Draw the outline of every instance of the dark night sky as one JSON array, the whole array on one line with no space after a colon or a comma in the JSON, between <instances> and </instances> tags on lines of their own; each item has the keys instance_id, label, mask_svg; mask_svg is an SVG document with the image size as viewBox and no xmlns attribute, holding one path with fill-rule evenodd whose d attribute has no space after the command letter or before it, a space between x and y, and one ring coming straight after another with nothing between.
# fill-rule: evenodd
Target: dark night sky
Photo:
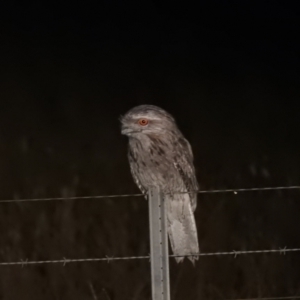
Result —
<instances>
[{"instance_id":1,"label":"dark night sky","mask_svg":"<svg viewBox=\"0 0 300 300\"><path fill-rule=\"evenodd\" d=\"M165 1L103 1L97 4L60 4L56 5L51 3L19 4L13 1L2 3L1 15L2 27L1 25L2 47L10 50L14 46L20 50L28 48L48 46L49 51L58 53L62 56L64 48L66 56L82 54L82 62L90 55L100 55L101 51L117 52L122 59L122 53L129 51L141 52L142 60L146 56L163 59L170 56L176 59L193 65L197 72L201 72L200 68L204 65L211 68L217 67L229 76L238 72L257 70L262 74L266 73L284 80L290 80L298 83L299 77L299 58L300 48L298 36L300 25L298 20L299 16L297 7L288 2L278 1L204 1L198 3L189 2L178 4Z\"/></svg>"},{"instance_id":2,"label":"dark night sky","mask_svg":"<svg viewBox=\"0 0 300 300\"><path fill-rule=\"evenodd\" d=\"M277 1L209 1L177 3L165 1L102 1L96 4L87 4L19 3L7 0L0 12L2 24L1 29L1 60L3 66L1 76L5 80L16 70L36 74L40 73L40 82L32 89L39 90L43 97L29 100L38 103L32 105L50 113L59 114L61 100L55 95L55 89L59 89L59 79L47 78L47 74L53 72L78 74L91 84L102 86L106 93L104 97L97 97L97 90L92 90L89 96L73 98L73 106L76 102L90 113L94 113L105 103L106 109L111 110L114 115L123 113L133 105L146 102L161 105L175 113L181 111L184 96L193 85L200 85L210 96L189 97L185 102L187 114L196 107L212 122L232 122L235 127L244 122L246 127L252 126L266 129L270 137L281 131L283 136L288 136L291 130L299 130L298 121L298 106L300 70L300 43L298 37L300 30L298 5L289 2ZM169 91L182 86L178 100ZM36 81L33 74L30 83ZM168 80L172 81L168 87Z\"/></svg>"},{"instance_id":3,"label":"dark night sky","mask_svg":"<svg viewBox=\"0 0 300 300\"><path fill-rule=\"evenodd\" d=\"M276 76L293 77L298 80L299 54L300 50L297 36L299 32L298 7L288 2L276 1L204 1L198 3L189 2L178 4L165 1L103 1L97 4L63 4L55 5L50 3L18 4L13 1L6 1L1 10L1 19L3 23L1 30L3 44L14 42L21 46L41 45L45 44L56 49L74 47L83 51L100 51L104 49L123 51L127 48L139 47L149 54L155 56L175 54L182 57L192 57L195 65L206 62L220 64L230 72L242 64L245 68L258 67L264 72L269 72Z\"/></svg>"},{"instance_id":4,"label":"dark night sky","mask_svg":"<svg viewBox=\"0 0 300 300\"><path fill-rule=\"evenodd\" d=\"M63 112L67 110L82 121L82 126L97 126L97 114L105 108L113 120L135 104L148 103L160 105L174 113L188 133L192 125L191 116L200 116L200 126L207 124L222 128L228 127L228 131L238 128L257 132L277 144L281 138L295 146L299 144L296 132L300 131L298 114L300 69L300 44L298 36L300 31L298 4L281 1L209 1L177 3L165 1L102 1L96 4L82 4L70 3L57 4L42 2L27 4L7 1L1 4L1 73L4 95L2 102L2 122L11 122L10 114L17 114L27 122L23 112L42 116L54 126L59 126L62 119L73 118ZM26 90L28 97L22 100L21 93ZM14 95L18 90L20 95Z\"/></svg>"}]
</instances>

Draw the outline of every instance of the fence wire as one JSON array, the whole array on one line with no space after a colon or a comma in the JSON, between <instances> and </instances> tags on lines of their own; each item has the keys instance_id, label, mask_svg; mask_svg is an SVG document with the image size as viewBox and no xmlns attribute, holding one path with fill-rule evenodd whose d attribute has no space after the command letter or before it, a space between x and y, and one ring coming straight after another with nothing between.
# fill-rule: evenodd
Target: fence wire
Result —
<instances>
[{"instance_id":1,"label":"fence wire","mask_svg":"<svg viewBox=\"0 0 300 300\"><path fill-rule=\"evenodd\" d=\"M278 300L282 299L280 300L296 299L300 299L300 296L284 296L282 297L272 297L256 298L248 298L232 299L224 299L227 300Z\"/></svg>"},{"instance_id":2,"label":"fence wire","mask_svg":"<svg viewBox=\"0 0 300 300\"><path fill-rule=\"evenodd\" d=\"M117 198L138 197L145 196L142 194L117 194L115 195L103 195L89 196L55 197L42 198L14 199L8 199L0 200L0 203L11 203L26 202L59 201L77 200L92 199L96 199ZM194 191L200 194L226 193L232 193L236 195L240 192L249 192L260 191L283 190L294 190L299 189L300 191L300 186L282 186L278 187L273 187L251 188L226 189L206 190ZM179 191L173 193L189 193L192 191Z\"/></svg>"},{"instance_id":3,"label":"fence wire","mask_svg":"<svg viewBox=\"0 0 300 300\"><path fill-rule=\"evenodd\" d=\"M130 260L137 260L146 259L150 260L150 255L146 255L144 256L139 256L117 257L110 257L108 256L100 258L88 258L70 259L66 258L54 260L43 260L31 261L27 259L26 260L22 260L15 262L0 262L0 266L6 266L19 265L23 266L30 265L53 264L63 264L63 266L69 263L94 262L106 261L108 263L113 261ZM190 256L200 256L198 257L205 256L234 256L234 258L240 255L255 254L278 253L282 255L292 252L300 252L300 248L291 248L289 249L285 247L278 249L261 250L239 251L234 250L226 252L209 252L205 253L193 254ZM190 255L179 256L181 255L169 255L170 258L175 257L187 257Z\"/></svg>"},{"instance_id":4,"label":"fence wire","mask_svg":"<svg viewBox=\"0 0 300 300\"><path fill-rule=\"evenodd\" d=\"M87 258L71 259L67 258L52 260L24 260L9 262L0 262L0 266L19 266L23 267L31 265L54 264L61 264L65 266L70 263L99 262L105 262L109 263L113 261L136 260L143 260L145 259L150 260L150 255L143 256L113 257L108 256L100 258ZM8 199L0 200L0 203L13 203L32 202L55 201L68 201L73 200L96 199L118 198L137 197L143 196L143 194L120 194L118 195L107 195L85 196L63 197L40 198L24 199ZM255 254L263 254L278 253L282 255L293 252L300 252L300 248L289 248L284 247L279 249L258 250L242 251L236 251L236 250L225 252L211 252L195 254L192 255L201 257L208 256L232 256L235 258L240 255ZM230 189L200 190L202 191L195 191L200 194L229 193L237 194L241 192L247 192L281 190L300 190L300 186L280 186L278 187L246 188ZM283 300L300 299L300 296L286 296L282 297L276 297L233 299L235 300ZM169 255L169 257L189 257L187 256ZM184 192L177 192L180 193L187 193L186 191ZM229 300L234 300L232 299L226 299Z\"/></svg>"}]
</instances>

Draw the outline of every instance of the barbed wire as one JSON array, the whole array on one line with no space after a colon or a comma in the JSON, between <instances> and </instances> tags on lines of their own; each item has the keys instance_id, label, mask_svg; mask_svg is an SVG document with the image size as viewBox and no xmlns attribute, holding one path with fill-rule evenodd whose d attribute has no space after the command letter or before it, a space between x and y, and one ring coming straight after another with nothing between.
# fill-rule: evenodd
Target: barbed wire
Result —
<instances>
[{"instance_id":1,"label":"barbed wire","mask_svg":"<svg viewBox=\"0 0 300 300\"><path fill-rule=\"evenodd\" d=\"M145 259L150 259L150 258L149 254L148 256L141 256L121 257L108 257L108 256L101 258L92 258L72 259L68 259L66 258L54 260L47 260L33 261L29 261L28 259L15 262L0 262L0 266L20 265L23 267L27 265L31 265L50 264L60 264L60 262L64 266L69 263L84 262L90 262L107 261L107 262L119 260L124 260Z\"/></svg>"},{"instance_id":2,"label":"barbed wire","mask_svg":"<svg viewBox=\"0 0 300 300\"><path fill-rule=\"evenodd\" d=\"M280 190L287 190L296 189L300 189L300 186L280 186L278 187L271 187L253 188L248 188L230 189L211 190L205 190L197 192L200 193L231 193L231 192L235 194L239 192L246 192L257 191L261 191Z\"/></svg>"},{"instance_id":3,"label":"barbed wire","mask_svg":"<svg viewBox=\"0 0 300 300\"><path fill-rule=\"evenodd\" d=\"M98 262L105 261L109 263L113 261L130 260L138 260L151 259L150 255L146 255L144 256L110 257L108 256L100 258L85 258L71 259L67 258L52 260L24 260L8 262L0 262L0 266L20 266L22 267L31 265L54 264L61 264L65 266L70 263ZM61 197L36 198L28 199L16 199L0 200L0 203L12 203L31 202L54 201L80 200L89 199L121 198L130 197L138 197L145 196L142 194L120 194L118 195L107 195L85 196ZM293 252L300 252L300 248L292 248L288 249L285 247L280 249L258 250L238 251L234 250L225 252L211 252L188 255L169 255L170 258L174 257L203 256L234 256L235 259L238 255L257 254L278 253L284 255ZM231 189L223 189L209 190L195 191L200 194L227 193L239 194L237 193L241 192L268 191L275 190L285 190L300 189L300 186L279 186L277 187L247 188ZM300 299L300 296L288 296L284 297L271 297L259 298L235 299L236 300L281 300ZM178 193L189 193L186 191L184 192L175 192Z\"/></svg>"},{"instance_id":4,"label":"barbed wire","mask_svg":"<svg viewBox=\"0 0 300 300\"><path fill-rule=\"evenodd\" d=\"M0 262L0 266L4 266L19 265L23 266L28 265L52 264L63 264L64 266L69 263L88 262L92 262L105 261L107 262L125 260L133 260L150 259L150 255L143 256L139 256L117 257L110 257L108 256L100 258L88 258L70 259L66 258L53 260L41 260L31 261L27 259L13 262ZM188 255L169 255L169 257L179 257L200 256L198 257L205 256L217 256L232 255L235 259L238 255L255 254L274 253L278 253L284 255L290 252L300 252L300 248L292 248L288 249L285 247L278 249L260 250L238 251L235 250L226 252L211 252L203 253Z\"/></svg>"},{"instance_id":5,"label":"barbed wire","mask_svg":"<svg viewBox=\"0 0 300 300\"><path fill-rule=\"evenodd\" d=\"M54 201L60 201L73 200L92 199L96 199L113 198L117 198L134 197L138 197L145 196L142 194L121 194L119 195L108 195L88 196L84 196L64 197L59 197L41 198L37 198L29 199L31 198L25 199L16 199L0 200L0 203L21 202L25 202Z\"/></svg>"},{"instance_id":6,"label":"barbed wire","mask_svg":"<svg viewBox=\"0 0 300 300\"><path fill-rule=\"evenodd\" d=\"M290 296L276 297L272 297L256 298L248 298L232 299L224 299L227 300L278 300L283 299L281 300L294 299L300 299L300 296L296 295L298 296Z\"/></svg>"},{"instance_id":7,"label":"barbed wire","mask_svg":"<svg viewBox=\"0 0 300 300\"><path fill-rule=\"evenodd\" d=\"M118 198L135 197L141 197L145 195L141 194L117 194L115 195L106 195L86 196L82 196L60 197L37 198L31 198L23 199L8 199L0 200L0 203L26 202L59 201L77 200L92 199ZM299 189L300 191L300 186L281 186L277 187L273 187L251 188L247 188L227 189L205 190L199 191L195 191L200 194L219 193L232 193L236 194L240 192L266 191L277 190L286 190ZM184 192L174 192L177 193L191 193L186 191Z\"/></svg>"}]
</instances>

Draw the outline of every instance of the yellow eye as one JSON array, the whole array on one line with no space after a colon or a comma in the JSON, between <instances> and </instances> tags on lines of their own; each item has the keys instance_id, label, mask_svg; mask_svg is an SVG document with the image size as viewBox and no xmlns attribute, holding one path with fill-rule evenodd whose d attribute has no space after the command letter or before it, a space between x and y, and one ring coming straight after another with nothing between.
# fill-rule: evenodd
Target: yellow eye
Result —
<instances>
[{"instance_id":1,"label":"yellow eye","mask_svg":"<svg viewBox=\"0 0 300 300\"><path fill-rule=\"evenodd\" d=\"M143 119L139 119L138 123L140 124L138 125L145 126L149 123L148 119L142 118Z\"/></svg>"}]
</instances>

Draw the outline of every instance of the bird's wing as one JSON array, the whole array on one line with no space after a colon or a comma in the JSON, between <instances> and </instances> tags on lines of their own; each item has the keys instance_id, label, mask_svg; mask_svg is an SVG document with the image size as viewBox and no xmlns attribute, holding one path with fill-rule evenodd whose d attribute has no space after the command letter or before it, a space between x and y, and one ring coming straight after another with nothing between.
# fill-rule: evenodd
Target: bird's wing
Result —
<instances>
[{"instance_id":1,"label":"bird's wing","mask_svg":"<svg viewBox=\"0 0 300 300\"><path fill-rule=\"evenodd\" d=\"M177 146L174 155L174 166L178 171L182 179L186 189L190 193L191 197L191 202L193 210L196 208L197 192L199 188L197 181L193 164L193 155L191 147L189 143L185 138L181 137L178 141Z\"/></svg>"}]
</instances>

